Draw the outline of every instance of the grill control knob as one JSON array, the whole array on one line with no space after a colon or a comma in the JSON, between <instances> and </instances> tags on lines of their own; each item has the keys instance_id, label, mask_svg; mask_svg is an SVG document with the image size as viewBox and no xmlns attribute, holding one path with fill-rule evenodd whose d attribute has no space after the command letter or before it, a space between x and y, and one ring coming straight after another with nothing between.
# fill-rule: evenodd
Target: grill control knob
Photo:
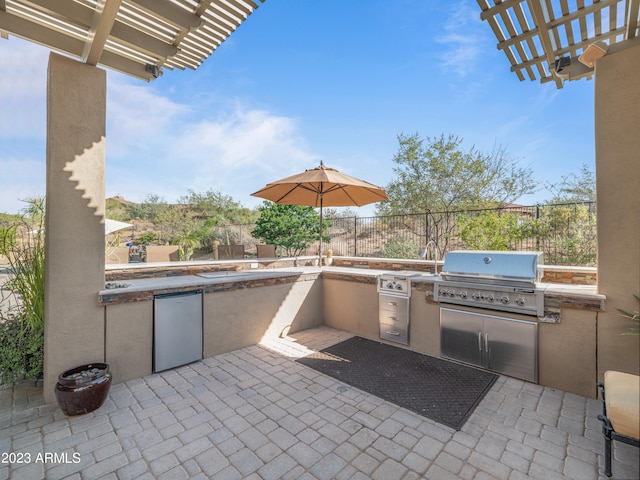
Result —
<instances>
[{"instance_id":1,"label":"grill control knob","mask_svg":"<svg viewBox=\"0 0 640 480\"><path fill-rule=\"evenodd\" d=\"M486 296L486 300L490 302L493 302L494 300L494 296L491 294L490 294Z\"/></svg>"},{"instance_id":2,"label":"grill control knob","mask_svg":"<svg viewBox=\"0 0 640 480\"><path fill-rule=\"evenodd\" d=\"M458 293L458 296L463 299L467 297L467 293L466 291L462 291Z\"/></svg>"},{"instance_id":3,"label":"grill control knob","mask_svg":"<svg viewBox=\"0 0 640 480\"><path fill-rule=\"evenodd\" d=\"M509 298L507 296L503 296L500 298L500 302L503 304L508 304L509 302Z\"/></svg>"},{"instance_id":4,"label":"grill control knob","mask_svg":"<svg viewBox=\"0 0 640 480\"><path fill-rule=\"evenodd\" d=\"M481 296L477 293L473 293L472 296L472 297L474 300L478 300L480 297Z\"/></svg>"},{"instance_id":5,"label":"grill control knob","mask_svg":"<svg viewBox=\"0 0 640 480\"><path fill-rule=\"evenodd\" d=\"M403 288L401 284L398 284L395 286L396 290L402 290Z\"/></svg>"},{"instance_id":6,"label":"grill control knob","mask_svg":"<svg viewBox=\"0 0 640 480\"><path fill-rule=\"evenodd\" d=\"M391 289L393 288L393 283L389 282L388 284L387 282L386 288Z\"/></svg>"},{"instance_id":7,"label":"grill control knob","mask_svg":"<svg viewBox=\"0 0 640 480\"><path fill-rule=\"evenodd\" d=\"M515 301L518 306L522 306L526 303L525 302L524 298L520 297L515 300L517 301Z\"/></svg>"}]
</instances>

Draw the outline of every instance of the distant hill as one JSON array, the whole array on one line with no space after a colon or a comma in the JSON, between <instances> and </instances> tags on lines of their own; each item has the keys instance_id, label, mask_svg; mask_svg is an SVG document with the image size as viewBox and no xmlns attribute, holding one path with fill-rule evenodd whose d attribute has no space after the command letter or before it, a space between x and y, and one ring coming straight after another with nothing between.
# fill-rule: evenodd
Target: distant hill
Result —
<instances>
[{"instance_id":1,"label":"distant hill","mask_svg":"<svg viewBox=\"0 0 640 480\"><path fill-rule=\"evenodd\" d=\"M106 213L106 217L114 220L123 221L127 221L131 220L130 214L127 210L126 205L135 205L135 203L127 200L123 197L119 196L115 196L106 199L105 202Z\"/></svg>"}]
</instances>

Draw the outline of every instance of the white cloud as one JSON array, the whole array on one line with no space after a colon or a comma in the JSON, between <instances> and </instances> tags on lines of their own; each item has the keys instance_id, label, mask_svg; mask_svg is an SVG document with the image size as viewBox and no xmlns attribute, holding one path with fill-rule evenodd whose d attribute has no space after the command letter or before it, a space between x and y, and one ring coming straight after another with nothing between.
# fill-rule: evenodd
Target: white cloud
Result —
<instances>
[{"instance_id":1,"label":"white cloud","mask_svg":"<svg viewBox=\"0 0 640 480\"><path fill-rule=\"evenodd\" d=\"M9 213L17 213L27 205L22 201L29 198L45 196L45 175L44 162L36 160L22 158L18 159L14 158L4 158L0 155L0 169L3 178L0 184L0 212Z\"/></svg>"},{"instance_id":2,"label":"white cloud","mask_svg":"<svg viewBox=\"0 0 640 480\"><path fill-rule=\"evenodd\" d=\"M46 75L49 51L41 47L10 36L9 40L0 39L0 205L0 212L17 213L27 205L22 200L32 197L45 195L45 146L46 124Z\"/></svg>"},{"instance_id":3,"label":"white cloud","mask_svg":"<svg viewBox=\"0 0 640 480\"><path fill-rule=\"evenodd\" d=\"M17 138L30 139L43 136L46 130L46 112L45 108L46 96L46 79L49 51L42 47L10 36L9 40L0 39L0 106L2 114L0 116L0 141L4 142L8 138Z\"/></svg>"},{"instance_id":4,"label":"white cloud","mask_svg":"<svg viewBox=\"0 0 640 480\"><path fill-rule=\"evenodd\" d=\"M290 118L274 115L266 111L239 107L220 118L214 120L206 119L194 124L188 124L180 138L179 149L189 161L199 162L204 159L215 163L217 168L234 169L254 166L260 167L260 163L268 159L272 167L288 163L297 158L305 158L309 157L300 147L302 140L296 137L296 122Z\"/></svg>"},{"instance_id":5,"label":"white cloud","mask_svg":"<svg viewBox=\"0 0 640 480\"><path fill-rule=\"evenodd\" d=\"M186 105L182 105L157 92L155 85L128 79L117 73L109 73L107 88L107 132L109 143L108 155L113 154L117 156L126 155L129 149L157 152L159 144L163 146L174 136L174 130L179 127L182 117L188 115L190 108Z\"/></svg>"},{"instance_id":6,"label":"white cloud","mask_svg":"<svg viewBox=\"0 0 640 480\"><path fill-rule=\"evenodd\" d=\"M448 48L440 55L442 68L447 74L452 72L461 77L465 77L474 71L478 60L481 56L483 51L481 27L487 27L480 22L476 3L470 4L468 0L461 0L450 5L451 13L443 26L443 32L435 38L437 42Z\"/></svg>"},{"instance_id":7,"label":"white cloud","mask_svg":"<svg viewBox=\"0 0 640 480\"><path fill-rule=\"evenodd\" d=\"M288 117L274 115L268 111L239 107L216 119L206 119L196 123L185 125L182 134L176 140L172 156L184 168L183 175L185 184L191 183L190 188L197 191L215 190L227 194L244 203L256 204L249 195L269 182L312 166L319 161L307 149L305 141L300 136L296 122Z\"/></svg>"},{"instance_id":8,"label":"white cloud","mask_svg":"<svg viewBox=\"0 0 640 480\"><path fill-rule=\"evenodd\" d=\"M168 201L173 201L190 190L201 192L213 189L253 207L261 201L248 195L270 181L316 165L318 161L309 151L294 119L237 103L232 99L203 101L194 95L182 101L174 100L176 93L163 94L172 88L163 84L146 84L109 71L107 85L107 195L120 194L135 201L141 200L149 193L161 195ZM45 194L46 85L49 50L11 37L8 42L0 39L0 103L3 113L0 117L0 169L3 173L0 185L0 211L16 212L25 205L18 199Z\"/></svg>"},{"instance_id":9,"label":"white cloud","mask_svg":"<svg viewBox=\"0 0 640 480\"><path fill-rule=\"evenodd\" d=\"M39 95L44 97L46 84L46 73L49 54L49 50L41 46L11 36L8 40L0 39L0 69L3 73L0 77L0 98L4 101L22 97L31 97L36 92L43 92ZM20 78L20 82L16 82L15 78Z\"/></svg>"},{"instance_id":10,"label":"white cloud","mask_svg":"<svg viewBox=\"0 0 640 480\"><path fill-rule=\"evenodd\" d=\"M109 87L107 166L107 195L118 194L137 202L151 192L171 202L193 190L199 192L214 190L230 196L248 206L257 204L249 194L263 186L267 182L312 166L319 161L310 153L294 119L229 101L222 103L200 103L201 99L189 99L189 103L179 103L171 100L155 88L112 82Z\"/></svg>"}]
</instances>

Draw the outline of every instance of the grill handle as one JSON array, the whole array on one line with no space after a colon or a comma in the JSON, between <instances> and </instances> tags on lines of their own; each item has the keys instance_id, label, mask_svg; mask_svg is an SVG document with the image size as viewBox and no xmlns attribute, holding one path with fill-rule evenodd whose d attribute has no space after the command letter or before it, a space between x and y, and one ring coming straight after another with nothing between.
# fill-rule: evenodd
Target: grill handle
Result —
<instances>
[{"instance_id":1,"label":"grill handle","mask_svg":"<svg viewBox=\"0 0 640 480\"><path fill-rule=\"evenodd\" d=\"M478 331L478 350L481 352L483 350L482 339L482 331Z\"/></svg>"},{"instance_id":2,"label":"grill handle","mask_svg":"<svg viewBox=\"0 0 640 480\"><path fill-rule=\"evenodd\" d=\"M485 344L486 360L486 364L489 369L491 369L492 368L491 363L490 351L489 344L488 333L485 333Z\"/></svg>"}]
</instances>

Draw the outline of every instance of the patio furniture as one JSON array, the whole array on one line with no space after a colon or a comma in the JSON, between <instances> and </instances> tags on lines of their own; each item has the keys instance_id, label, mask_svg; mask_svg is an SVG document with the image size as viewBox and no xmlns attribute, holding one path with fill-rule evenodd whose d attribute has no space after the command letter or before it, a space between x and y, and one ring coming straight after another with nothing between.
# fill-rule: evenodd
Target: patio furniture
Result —
<instances>
[{"instance_id":1,"label":"patio furniture","mask_svg":"<svg viewBox=\"0 0 640 480\"><path fill-rule=\"evenodd\" d=\"M176 261L180 260L179 247L178 245L153 245L146 247L146 259L147 263L158 262L165 262Z\"/></svg>"},{"instance_id":2,"label":"patio furniture","mask_svg":"<svg viewBox=\"0 0 640 480\"><path fill-rule=\"evenodd\" d=\"M244 259L245 255L244 250L244 245L218 245L218 260L243 259Z\"/></svg>"},{"instance_id":3,"label":"patio furniture","mask_svg":"<svg viewBox=\"0 0 640 480\"><path fill-rule=\"evenodd\" d=\"M605 440L605 476L612 477L611 457L612 449L612 441L616 440L640 448L640 376L616 371L606 371L604 375L604 382L598 382L597 386L601 388L602 403L603 413L597 417L603 424L602 429Z\"/></svg>"},{"instance_id":4,"label":"patio furniture","mask_svg":"<svg viewBox=\"0 0 640 480\"><path fill-rule=\"evenodd\" d=\"M257 249L257 258L275 258L275 245L256 245Z\"/></svg>"},{"instance_id":5,"label":"patio furniture","mask_svg":"<svg viewBox=\"0 0 640 480\"><path fill-rule=\"evenodd\" d=\"M114 264L129 263L129 247L125 246L119 246L117 247L110 247L106 248L105 257L105 262L108 264Z\"/></svg>"}]
</instances>

